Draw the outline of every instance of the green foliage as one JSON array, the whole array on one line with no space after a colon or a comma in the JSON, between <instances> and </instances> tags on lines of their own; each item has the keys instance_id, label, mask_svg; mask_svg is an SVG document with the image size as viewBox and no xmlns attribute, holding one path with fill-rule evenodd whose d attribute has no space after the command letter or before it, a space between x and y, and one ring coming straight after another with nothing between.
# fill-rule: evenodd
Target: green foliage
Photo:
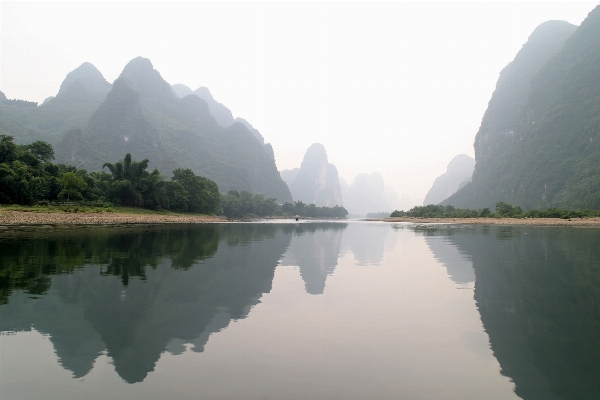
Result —
<instances>
[{"instance_id":1,"label":"green foliage","mask_svg":"<svg viewBox=\"0 0 600 400\"><path fill-rule=\"evenodd\" d=\"M509 204L502 202L500 202L496 204L496 215L503 217L521 217L523 216L523 212L520 206L514 207Z\"/></svg>"},{"instance_id":2,"label":"green foliage","mask_svg":"<svg viewBox=\"0 0 600 400\"><path fill-rule=\"evenodd\" d=\"M78 199L82 199L83 197L81 193L87 186L87 184L83 177L73 172L66 172L62 174L62 177L57 181L62 188L58 195L58 198L62 198L66 197L68 202L72 197Z\"/></svg>"},{"instance_id":3,"label":"green foliage","mask_svg":"<svg viewBox=\"0 0 600 400\"><path fill-rule=\"evenodd\" d=\"M149 160L135 161L129 153L121 162L103 164L110 174L103 171L90 173L85 170L62 164L54 164L49 161L55 156L51 144L39 141L25 145L17 145L10 136L0 135L0 203L29 205L42 201L48 202L64 199L70 201L74 199L102 204L118 204L123 206L148 208L158 210L188 211L207 214L218 214L221 210L221 199L217 185L209 179L195 175L190 169L175 169L172 181L165 181L157 169L147 172Z\"/></svg>"},{"instance_id":4,"label":"green foliage","mask_svg":"<svg viewBox=\"0 0 600 400\"><path fill-rule=\"evenodd\" d=\"M459 209L452 206L444 206L431 204L426 206L416 206L408 211L400 211L396 210L390 214L390 217L409 217L432 218L474 218L479 216L481 212L477 210Z\"/></svg>"},{"instance_id":5,"label":"green foliage","mask_svg":"<svg viewBox=\"0 0 600 400\"><path fill-rule=\"evenodd\" d=\"M221 199L217 185L212 181L204 177L196 176L191 169L175 169L173 173L172 181L181 185L187 193L187 210L191 212L209 214L219 212Z\"/></svg>"},{"instance_id":6,"label":"green foliage","mask_svg":"<svg viewBox=\"0 0 600 400\"><path fill-rule=\"evenodd\" d=\"M479 210L461 209L450 206L437 205L417 206L408 211L400 211L396 210L390 214L390 217L436 218L475 218L479 217L494 218L561 218L565 219L574 218L582 218L600 216L600 211L582 210L578 211L549 208L542 211L534 209L524 212L520 206L515 206L502 202L497 202L495 210L497 211L493 214L490 209L486 208Z\"/></svg>"},{"instance_id":7,"label":"green foliage","mask_svg":"<svg viewBox=\"0 0 600 400\"><path fill-rule=\"evenodd\" d=\"M218 247L219 237L218 227L210 226L176 229L166 226L150 230L137 228L132 231L115 228L89 230L37 232L40 237L33 237L27 232L15 232L14 236L4 235L0 241L0 305L7 303L12 292L16 290L35 295L46 293L50 287L52 275L70 273L88 263L98 263L106 266L100 274L118 276L125 286L134 277L145 278L146 266L157 266L165 256L172 259L172 268L187 270L196 262L212 256ZM32 258L39 262L31 262Z\"/></svg>"},{"instance_id":8,"label":"green foliage","mask_svg":"<svg viewBox=\"0 0 600 400\"><path fill-rule=\"evenodd\" d=\"M31 154L41 161L45 162L49 162L55 158L53 147L48 143L41 141L36 141L28 145L25 145L24 148L28 150Z\"/></svg>"},{"instance_id":9,"label":"green foliage","mask_svg":"<svg viewBox=\"0 0 600 400\"><path fill-rule=\"evenodd\" d=\"M318 207L313 204L307 205L300 201L292 203L287 202L279 206L273 198L267 198L263 195L259 194L254 195L245 191L240 192L234 191L229 191L222 199L223 212L227 217L232 218L252 217L285 216L289 217L297 215L304 218L345 218L348 214L347 210L343 207L338 206L330 207Z\"/></svg>"}]
</instances>

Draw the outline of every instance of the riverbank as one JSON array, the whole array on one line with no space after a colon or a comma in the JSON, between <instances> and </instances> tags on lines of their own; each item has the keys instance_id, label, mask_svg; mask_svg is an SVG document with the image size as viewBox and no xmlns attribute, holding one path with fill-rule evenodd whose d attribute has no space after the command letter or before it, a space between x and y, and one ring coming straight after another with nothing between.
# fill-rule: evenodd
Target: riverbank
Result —
<instances>
[{"instance_id":1,"label":"riverbank","mask_svg":"<svg viewBox=\"0 0 600 400\"><path fill-rule=\"evenodd\" d=\"M227 218L220 216L200 215L145 213L109 212L66 212L62 211L54 212L22 211L8 210L0 209L0 225L8 226L23 225L111 225L134 224L159 224L182 223L205 223L226 222Z\"/></svg>"},{"instance_id":2,"label":"riverbank","mask_svg":"<svg viewBox=\"0 0 600 400\"><path fill-rule=\"evenodd\" d=\"M144 224L210 223L227 222L227 218L223 216L165 213L151 212L147 210L140 212L106 212L94 212L38 211L33 208L20 210L0 208L0 226L37 225L111 225ZM408 217L366 219L362 221L406 222L416 224L495 225L530 225L553 226L600 226L600 217L563 219L557 218L430 218Z\"/></svg>"},{"instance_id":3,"label":"riverbank","mask_svg":"<svg viewBox=\"0 0 600 400\"><path fill-rule=\"evenodd\" d=\"M479 225L531 225L554 226L600 226L600 217L580 218L565 219L557 218L430 218L408 217L389 217L391 218L371 219L365 219L368 221L403 222L418 224L427 224L431 223L440 224Z\"/></svg>"}]
</instances>

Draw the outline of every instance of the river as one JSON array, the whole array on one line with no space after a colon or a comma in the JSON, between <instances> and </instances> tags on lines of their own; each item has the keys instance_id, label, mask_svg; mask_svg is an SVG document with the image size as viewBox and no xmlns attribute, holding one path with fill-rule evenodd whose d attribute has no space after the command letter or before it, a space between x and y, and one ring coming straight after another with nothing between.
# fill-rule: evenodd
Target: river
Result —
<instances>
[{"instance_id":1,"label":"river","mask_svg":"<svg viewBox=\"0 0 600 400\"><path fill-rule=\"evenodd\" d=\"M0 399L355 399L599 399L600 393L600 251L597 228L515 226L470 226L369 222L270 221L265 223L59 228L16 228L0 232Z\"/></svg>"}]
</instances>

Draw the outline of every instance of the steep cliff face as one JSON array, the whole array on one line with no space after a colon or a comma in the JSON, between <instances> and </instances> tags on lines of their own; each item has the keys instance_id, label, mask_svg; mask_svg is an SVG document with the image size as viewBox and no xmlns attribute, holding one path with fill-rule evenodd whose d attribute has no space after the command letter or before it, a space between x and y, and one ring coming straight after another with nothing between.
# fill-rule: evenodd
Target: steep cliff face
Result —
<instances>
[{"instance_id":1,"label":"steep cliff face","mask_svg":"<svg viewBox=\"0 0 600 400\"><path fill-rule=\"evenodd\" d=\"M329 206L342 205L342 197L337 170L333 164L329 164L326 151L323 145L316 143L309 147L306 153L300 168L295 178L289 187L292 194L292 198L297 201L301 201L307 204L314 204L317 206Z\"/></svg>"},{"instance_id":2,"label":"steep cliff face","mask_svg":"<svg viewBox=\"0 0 600 400\"><path fill-rule=\"evenodd\" d=\"M467 184L471 179L475 165L475 160L471 157L465 154L460 154L452 159L447 168L446 172L438 177L434 182L431 188L425 197L423 205L438 204L452 195Z\"/></svg>"},{"instance_id":3,"label":"steep cliff face","mask_svg":"<svg viewBox=\"0 0 600 400\"><path fill-rule=\"evenodd\" d=\"M502 201L528 208L562 207L567 208L600 208L600 132L598 121L600 98L600 8L596 7L578 29L565 22L551 21L539 26L512 62L503 70L475 141L476 165L472 182L442 203L469 208L493 207L496 202Z\"/></svg>"}]
</instances>

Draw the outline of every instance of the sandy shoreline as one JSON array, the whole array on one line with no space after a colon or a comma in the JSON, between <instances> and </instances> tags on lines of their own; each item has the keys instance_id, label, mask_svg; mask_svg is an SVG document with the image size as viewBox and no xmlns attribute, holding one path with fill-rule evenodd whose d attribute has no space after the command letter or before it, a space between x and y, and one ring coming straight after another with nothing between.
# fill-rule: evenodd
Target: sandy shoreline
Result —
<instances>
[{"instance_id":1,"label":"sandy shoreline","mask_svg":"<svg viewBox=\"0 0 600 400\"><path fill-rule=\"evenodd\" d=\"M33 225L111 225L134 224L162 224L185 223L205 223L226 222L227 218L220 216L171 215L149 214L103 213L96 213L40 212L31 212L0 210L0 226Z\"/></svg>"},{"instance_id":2,"label":"sandy shoreline","mask_svg":"<svg viewBox=\"0 0 600 400\"><path fill-rule=\"evenodd\" d=\"M586 218L560 219L560 218L472 218L426 218L404 217L393 217L395 218L367 219L374 221L397 222L406 222L418 224L427 224L431 223L444 224L477 225L528 225L551 226L596 226L600 227L600 217Z\"/></svg>"},{"instance_id":3,"label":"sandy shoreline","mask_svg":"<svg viewBox=\"0 0 600 400\"><path fill-rule=\"evenodd\" d=\"M191 224L228 222L227 218L222 216L192 215L133 214L105 212L100 213L36 212L0 210L0 226L39 225L113 225L144 224ZM392 218L364 219L366 221L405 222L416 224L444 224L477 225L529 225L552 226L595 226L600 227L600 217L567 219L553 218L529 218L525 219L507 218L421 218L407 217L396 217Z\"/></svg>"}]
</instances>

